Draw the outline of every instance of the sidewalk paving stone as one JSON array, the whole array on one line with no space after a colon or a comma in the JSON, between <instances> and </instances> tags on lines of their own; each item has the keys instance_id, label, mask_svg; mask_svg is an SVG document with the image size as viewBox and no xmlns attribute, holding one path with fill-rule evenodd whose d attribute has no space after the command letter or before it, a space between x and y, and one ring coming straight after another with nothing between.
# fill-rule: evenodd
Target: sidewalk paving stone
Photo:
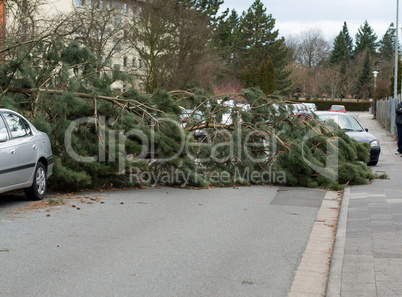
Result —
<instances>
[{"instance_id":1,"label":"sidewalk paving stone","mask_svg":"<svg viewBox=\"0 0 402 297\"><path fill-rule=\"evenodd\" d=\"M394 155L396 140L374 120L369 113L357 113L358 118L365 128L369 128L370 133L374 134L380 141L382 150L378 166L371 167L374 174L387 174L389 179L384 180L376 179L367 185L348 186L344 193L339 220L334 252L331 265L326 297L387 296L393 297L402 296L402 188L401 184L402 174L402 158Z\"/></svg>"}]
</instances>

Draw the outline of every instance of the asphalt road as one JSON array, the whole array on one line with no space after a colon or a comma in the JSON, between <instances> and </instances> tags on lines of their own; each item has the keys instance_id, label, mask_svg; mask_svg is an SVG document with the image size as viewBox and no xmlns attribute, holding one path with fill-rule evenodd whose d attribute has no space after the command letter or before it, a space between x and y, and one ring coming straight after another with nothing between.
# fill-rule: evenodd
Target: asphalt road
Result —
<instances>
[{"instance_id":1,"label":"asphalt road","mask_svg":"<svg viewBox=\"0 0 402 297\"><path fill-rule=\"evenodd\" d=\"M29 203L20 196L0 195L0 296L39 297L52 296L125 296L151 297L156 296L265 296L286 296L289 290L323 198L326 191L315 189L252 187L197 190L167 188L83 194L83 203L78 199L67 199L67 205L52 207L50 211L43 209L12 212Z\"/></svg>"}]
</instances>

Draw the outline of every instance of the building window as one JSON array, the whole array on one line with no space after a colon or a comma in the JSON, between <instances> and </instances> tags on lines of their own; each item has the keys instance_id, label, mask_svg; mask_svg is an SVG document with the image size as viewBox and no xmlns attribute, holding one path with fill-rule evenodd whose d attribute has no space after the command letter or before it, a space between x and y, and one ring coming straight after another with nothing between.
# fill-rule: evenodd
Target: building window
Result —
<instances>
[{"instance_id":1,"label":"building window","mask_svg":"<svg viewBox=\"0 0 402 297\"><path fill-rule=\"evenodd\" d=\"M133 58L132 61L132 68L135 69L137 67L136 62L136 58Z\"/></svg>"},{"instance_id":2,"label":"building window","mask_svg":"<svg viewBox=\"0 0 402 297\"><path fill-rule=\"evenodd\" d=\"M114 18L114 24L115 28L119 28L121 25L122 20L122 16L120 14L116 14Z\"/></svg>"},{"instance_id":3,"label":"building window","mask_svg":"<svg viewBox=\"0 0 402 297\"><path fill-rule=\"evenodd\" d=\"M114 40L114 52L119 53L121 50L121 45L120 40Z\"/></svg>"},{"instance_id":4,"label":"building window","mask_svg":"<svg viewBox=\"0 0 402 297\"><path fill-rule=\"evenodd\" d=\"M23 23L22 24L21 22L19 27L21 39L24 41L27 40L28 36L28 28L27 24Z\"/></svg>"},{"instance_id":5,"label":"building window","mask_svg":"<svg viewBox=\"0 0 402 297\"><path fill-rule=\"evenodd\" d=\"M126 68L127 68L127 57L124 57L123 60L123 67Z\"/></svg>"},{"instance_id":6,"label":"building window","mask_svg":"<svg viewBox=\"0 0 402 297\"><path fill-rule=\"evenodd\" d=\"M79 7L84 7L85 3L85 1L83 0L76 0L76 6Z\"/></svg>"},{"instance_id":7,"label":"building window","mask_svg":"<svg viewBox=\"0 0 402 297\"><path fill-rule=\"evenodd\" d=\"M133 10L133 16L136 17L137 15L137 6L134 4L132 8Z\"/></svg>"},{"instance_id":8,"label":"building window","mask_svg":"<svg viewBox=\"0 0 402 297\"><path fill-rule=\"evenodd\" d=\"M141 68L142 68L142 59L138 59L139 62L138 65L139 63L138 67Z\"/></svg>"},{"instance_id":9,"label":"building window","mask_svg":"<svg viewBox=\"0 0 402 297\"><path fill-rule=\"evenodd\" d=\"M78 38L83 38L85 34L84 33L84 28L82 26L78 26L74 29L76 29L75 32L75 37Z\"/></svg>"}]
</instances>

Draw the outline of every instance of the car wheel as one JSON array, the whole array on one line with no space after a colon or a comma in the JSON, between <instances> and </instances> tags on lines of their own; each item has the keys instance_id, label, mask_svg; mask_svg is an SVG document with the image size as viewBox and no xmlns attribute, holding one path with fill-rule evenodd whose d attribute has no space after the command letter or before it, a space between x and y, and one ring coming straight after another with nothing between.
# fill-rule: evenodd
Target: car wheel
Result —
<instances>
[{"instance_id":1,"label":"car wheel","mask_svg":"<svg viewBox=\"0 0 402 297\"><path fill-rule=\"evenodd\" d=\"M46 169L44 165L40 162L39 161L36 167L32 186L29 188L25 190L25 193L28 198L32 200L41 200L45 197L47 186L46 173Z\"/></svg>"}]
</instances>

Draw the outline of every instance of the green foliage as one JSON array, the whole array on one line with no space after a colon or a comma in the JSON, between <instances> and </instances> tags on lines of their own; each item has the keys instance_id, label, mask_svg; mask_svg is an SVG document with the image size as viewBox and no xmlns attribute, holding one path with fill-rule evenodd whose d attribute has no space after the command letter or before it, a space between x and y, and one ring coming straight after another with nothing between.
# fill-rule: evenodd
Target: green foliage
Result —
<instances>
[{"instance_id":1,"label":"green foliage","mask_svg":"<svg viewBox=\"0 0 402 297\"><path fill-rule=\"evenodd\" d=\"M349 34L348 28L346 22L344 22L343 28L339 34L337 36L334 41L333 49L330 56L329 61L332 64L341 64L342 61L348 61L351 59L352 55L353 45L353 41Z\"/></svg>"},{"instance_id":2,"label":"green foliage","mask_svg":"<svg viewBox=\"0 0 402 297\"><path fill-rule=\"evenodd\" d=\"M358 94L360 98L367 99L369 96L371 92L372 73L371 68L371 60L369 51L366 51L363 66L363 68L359 76L358 82L357 85L357 94Z\"/></svg>"},{"instance_id":3,"label":"green foliage","mask_svg":"<svg viewBox=\"0 0 402 297\"><path fill-rule=\"evenodd\" d=\"M62 164L62 159L56 155L54 165L54 173L51 179L50 184L52 188L59 189L63 189L69 191L75 191L84 189L90 187L92 180L91 176L83 170L81 171L77 171L73 169L67 167Z\"/></svg>"},{"instance_id":4,"label":"green foliage","mask_svg":"<svg viewBox=\"0 0 402 297\"><path fill-rule=\"evenodd\" d=\"M393 61L395 52L395 30L394 25L392 22L389 27L381 40L380 39L379 46L379 51L378 49L379 54L379 58L381 62Z\"/></svg>"},{"instance_id":5,"label":"green foliage","mask_svg":"<svg viewBox=\"0 0 402 297\"><path fill-rule=\"evenodd\" d=\"M367 51L373 56L377 56L377 46L378 48L377 36L374 32L374 31L371 27L366 20L363 25L359 27L358 32L357 32L355 37L356 43L354 54L356 56Z\"/></svg>"},{"instance_id":6,"label":"green foliage","mask_svg":"<svg viewBox=\"0 0 402 297\"><path fill-rule=\"evenodd\" d=\"M276 80L275 78L274 65L272 60L271 57L269 57L267 62L266 63L266 74L264 75L264 79L266 82L266 88L263 89L264 93L268 95L271 94L277 90Z\"/></svg>"},{"instance_id":7,"label":"green foliage","mask_svg":"<svg viewBox=\"0 0 402 297\"><path fill-rule=\"evenodd\" d=\"M236 10L232 10L230 14L225 18L220 21L217 26L215 35L214 36L214 43L217 49L219 56L225 60L230 65L237 63L234 61L237 50L236 46L238 42L237 38L239 17Z\"/></svg>"},{"instance_id":8,"label":"green foliage","mask_svg":"<svg viewBox=\"0 0 402 297\"><path fill-rule=\"evenodd\" d=\"M258 87L262 90L264 94L269 95L276 91L277 89L275 75L274 66L271 57L269 57L268 60L264 60L261 64L260 67L255 70L252 66L248 67L243 66L242 79L246 87Z\"/></svg>"},{"instance_id":9,"label":"green foliage","mask_svg":"<svg viewBox=\"0 0 402 297\"><path fill-rule=\"evenodd\" d=\"M249 72L252 73L261 67L262 63L271 57L274 66L275 78L278 91L283 93L287 93L291 84L289 77L291 70L285 70L285 66L288 64L287 57L287 49L284 45L284 38L279 38L279 32L275 28L275 20L271 14L267 14L263 3L259 0L255 0L248 10L241 15L237 20L237 13L233 12L227 19L223 21L218 29L219 36L218 41L218 47L223 56L226 57L229 64L233 64L235 69L240 73L239 77L246 81L248 87L253 87L259 85L259 81L250 82L250 79L245 79L244 74Z\"/></svg>"},{"instance_id":10,"label":"green foliage","mask_svg":"<svg viewBox=\"0 0 402 297\"><path fill-rule=\"evenodd\" d=\"M12 106L33 120L34 124L49 135L55 157L54 173L50 181L51 188L72 191L91 188L163 185L194 187L272 184L338 189L348 182L354 184L365 183L373 178L371 172L363 162L367 161L368 147L358 144L342 132L333 130L319 122L291 115L280 97L268 96L259 88L245 89L240 96L248 102L247 106L237 105L229 95L217 98L200 89L194 89L190 92L169 92L157 88L152 95L146 95L132 89L122 94L116 94L112 88L112 83L130 83L132 79L118 70L99 72L95 66L99 64L90 52L73 42L65 46L50 42L51 46L45 48L40 46L18 61L4 61L0 73L4 79L0 84L5 91L0 99L0 106ZM193 110L186 123L181 122L183 106ZM269 61L264 67L271 75L273 67ZM46 63L39 62L45 55ZM29 92L21 87L30 86ZM44 81L50 86L44 89ZM336 151L337 160L332 159Z\"/></svg>"}]
</instances>

